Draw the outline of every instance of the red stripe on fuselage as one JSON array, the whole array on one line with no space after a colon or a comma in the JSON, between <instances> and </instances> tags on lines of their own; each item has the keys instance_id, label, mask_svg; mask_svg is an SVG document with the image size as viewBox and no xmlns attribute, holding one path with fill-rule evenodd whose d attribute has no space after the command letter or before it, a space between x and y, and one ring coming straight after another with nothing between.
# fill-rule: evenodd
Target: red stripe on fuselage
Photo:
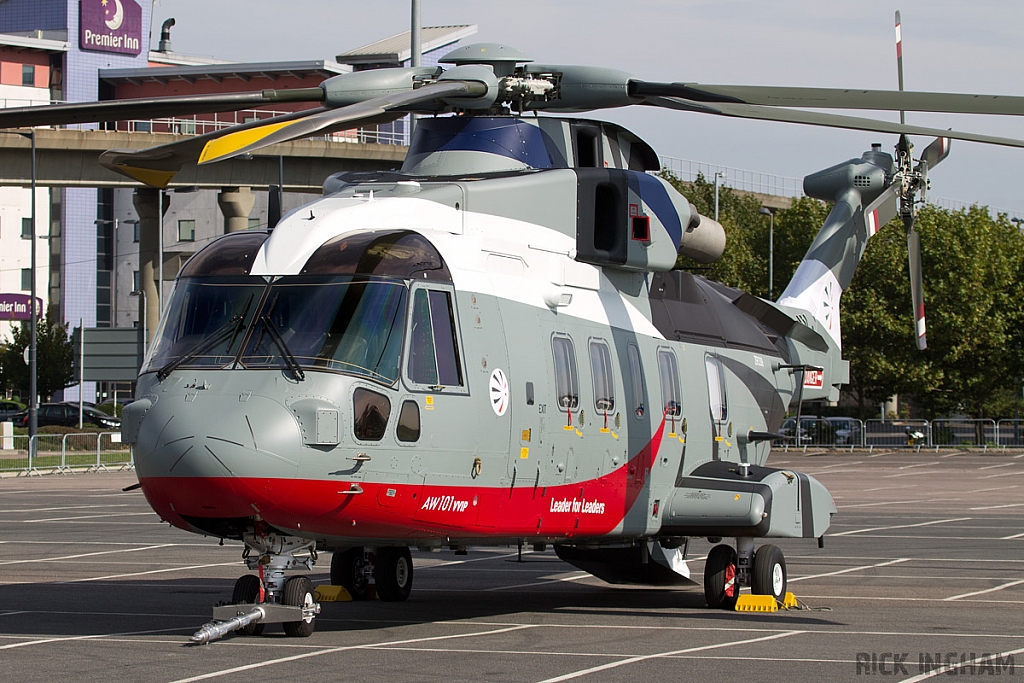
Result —
<instances>
[{"instance_id":1,"label":"red stripe on fuselage","mask_svg":"<svg viewBox=\"0 0 1024 683\"><path fill-rule=\"evenodd\" d=\"M603 477L553 486L477 487L369 482L341 479L337 481L235 477L142 477L139 482L152 508L166 520L182 528L189 528L182 516L193 518L239 518L257 515L273 526L317 535L383 539L462 538L490 538L536 536L564 538L607 535L616 529L640 499L660 450L665 425L663 420L648 444L624 464ZM362 493L347 493L356 485Z\"/></svg>"}]
</instances>

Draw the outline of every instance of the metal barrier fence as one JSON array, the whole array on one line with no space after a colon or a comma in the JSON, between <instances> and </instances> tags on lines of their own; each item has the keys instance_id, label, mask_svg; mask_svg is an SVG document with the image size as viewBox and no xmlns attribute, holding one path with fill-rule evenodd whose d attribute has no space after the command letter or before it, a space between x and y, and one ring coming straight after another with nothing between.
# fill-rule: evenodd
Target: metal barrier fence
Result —
<instances>
[{"instance_id":1,"label":"metal barrier fence","mask_svg":"<svg viewBox=\"0 0 1024 683\"><path fill-rule=\"evenodd\" d=\"M0 472L15 472L21 475L35 475L47 473L72 473L76 471L97 471L115 469L128 469L134 467L133 454L130 445L122 442L120 432L87 432L67 434L40 434L30 439L26 435L12 437L0 452Z\"/></svg>"},{"instance_id":2,"label":"metal barrier fence","mask_svg":"<svg viewBox=\"0 0 1024 683\"><path fill-rule=\"evenodd\" d=\"M1004 419L998 421L996 429L997 445L1004 447L1024 447L1024 420L1018 419Z\"/></svg>"},{"instance_id":3,"label":"metal barrier fence","mask_svg":"<svg viewBox=\"0 0 1024 683\"><path fill-rule=\"evenodd\" d=\"M937 419L932 422L932 426L929 445L937 447L946 446L966 446L983 447L999 445L995 421L991 419Z\"/></svg>"}]
</instances>

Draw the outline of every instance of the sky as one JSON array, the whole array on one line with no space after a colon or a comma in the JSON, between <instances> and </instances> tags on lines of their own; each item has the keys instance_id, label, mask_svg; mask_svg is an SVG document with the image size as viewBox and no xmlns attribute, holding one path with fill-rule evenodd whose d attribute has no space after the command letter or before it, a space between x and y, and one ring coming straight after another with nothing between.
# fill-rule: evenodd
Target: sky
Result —
<instances>
[{"instance_id":1,"label":"sky","mask_svg":"<svg viewBox=\"0 0 1024 683\"><path fill-rule=\"evenodd\" d=\"M479 33L462 43L495 42L516 47L540 63L600 65L624 70L644 80L728 84L897 89L893 12L901 10L906 89L1024 96L1024 3L987 0L921 0L838 2L819 0L579 0L495 2L491 0L421 0L422 25L477 24ZM324 59L410 28L410 0L376 0L372 3L331 0L304 0L288 3L259 0L156 0L153 19L154 45L165 17L177 19L171 35L174 52L248 62ZM637 106L594 113L592 117L621 123L647 141L662 155L796 178L858 156L877 141L890 153L897 136L778 123L749 121ZM1024 217L1024 149L954 141L951 155L931 175L931 197L984 205ZM908 113L907 123L1024 139L1024 117L989 117ZM848 112L897 122L898 113ZM920 151L931 139L915 138Z\"/></svg>"}]
</instances>

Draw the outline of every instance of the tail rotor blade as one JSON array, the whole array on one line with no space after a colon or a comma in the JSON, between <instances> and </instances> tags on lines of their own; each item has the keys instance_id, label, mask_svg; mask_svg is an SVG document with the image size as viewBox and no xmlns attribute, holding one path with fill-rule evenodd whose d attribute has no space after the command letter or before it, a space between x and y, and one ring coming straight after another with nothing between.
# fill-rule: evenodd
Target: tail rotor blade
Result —
<instances>
[{"instance_id":1,"label":"tail rotor blade","mask_svg":"<svg viewBox=\"0 0 1024 683\"><path fill-rule=\"evenodd\" d=\"M908 243L908 257L915 325L914 325L917 348L922 351L927 347L922 269L921 260L920 236L913 226L913 218L911 218L908 225L907 237Z\"/></svg>"}]
</instances>

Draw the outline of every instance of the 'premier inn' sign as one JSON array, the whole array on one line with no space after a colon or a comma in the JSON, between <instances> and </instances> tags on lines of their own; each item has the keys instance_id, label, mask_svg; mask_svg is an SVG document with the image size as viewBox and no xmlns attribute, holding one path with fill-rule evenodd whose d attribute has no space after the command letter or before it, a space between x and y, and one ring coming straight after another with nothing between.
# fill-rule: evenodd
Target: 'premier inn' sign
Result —
<instances>
[{"instance_id":1,"label":"'premier inn' sign","mask_svg":"<svg viewBox=\"0 0 1024 683\"><path fill-rule=\"evenodd\" d=\"M85 50L137 55L142 52L142 10L135 0L80 0L80 48Z\"/></svg>"}]
</instances>

